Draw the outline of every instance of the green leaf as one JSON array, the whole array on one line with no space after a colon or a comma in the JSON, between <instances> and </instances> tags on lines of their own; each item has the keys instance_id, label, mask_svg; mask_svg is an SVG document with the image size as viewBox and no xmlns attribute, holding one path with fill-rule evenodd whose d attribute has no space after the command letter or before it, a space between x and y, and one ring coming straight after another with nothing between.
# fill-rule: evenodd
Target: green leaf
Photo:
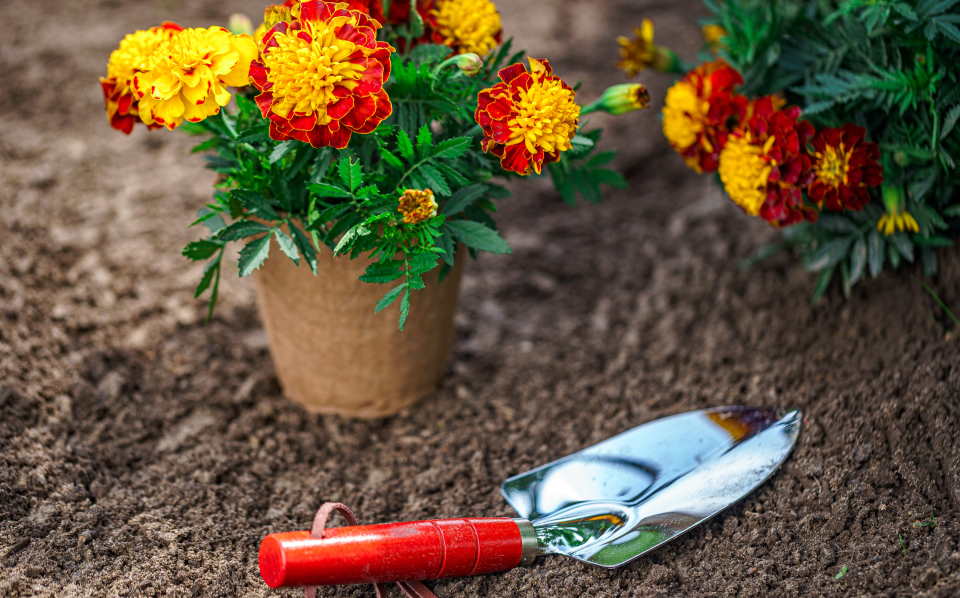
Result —
<instances>
[{"instance_id":1,"label":"green leaf","mask_svg":"<svg viewBox=\"0 0 960 598\"><path fill-rule=\"evenodd\" d=\"M294 140L286 140L279 143L274 147L269 156L269 162L271 165L276 163L285 157L289 152L295 148L295 144L300 143Z\"/></svg>"},{"instance_id":2,"label":"green leaf","mask_svg":"<svg viewBox=\"0 0 960 598\"><path fill-rule=\"evenodd\" d=\"M417 154L422 157L426 156L431 148L433 147L433 139L429 124L423 124L419 130L417 136Z\"/></svg>"},{"instance_id":3,"label":"green leaf","mask_svg":"<svg viewBox=\"0 0 960 598\"><path fill-rule=\"evenodd\" d=\"M474 143L473 137L463 136L448 139L437 145L432 155L434 159L452 160L463 156L470 148Z\"/></svg>"},{"instance_id":4,"label":"green leaf","mask_svg":"<svg viewBox=\"0 0 960 598\"><path fill-rule=\"evenodd\" d=\"M228 242L238 240L254 235L265 233L269 231L269 227L261 223L249 220L239 220L220 230L214 236L216 240Z\"/></svg>"},{"instance_id":5,"label":"green leaf","mask_svg":"<svg viewBox=\"0 0 960 598\"><path fill-rule=\"evenodd\" d=\"M850 256L849 282L849 286L852 286L860 280L864 272L867 259L867 248L865 240L861 236L854 244Z\"/></svg>"},{"instance_id":6,"label":"green leaf","mask_svg":"<svg viewBox=\"0 0 960 598\"><path fill-rule=\"evenodd\" d=\"M407 287L407 283L402 283L386 293L383 298L379 301L375 307L375 312L378 313L382 311L392 304Z\"/></svg>"},{"instance_id":7,"label":"green leaf","mask_svg":"<svg viewBox=\"0 0 960 598\"><path fill-rule=\"evenodd\" d=\"M943 123L940 135L940 141L944 140L952 131L960 118L960 104L957 104L948 111Z\"/></svg>"},{"instance_id":8,"label":"green leaf","mask_svg":"<svg viewBox=\"0 0 960 598\"><path fill-rule=\"evenodd\" d=\"M240 251L239 262L239 272L241 277L248 276L261 267L269 255L270 245L270 236L265 235L250 242Z\"/></svg>"},{"instance_id":9,"label":"green leaf","mask_svg":"<svg viewBox=\"0 0 960 598\"><path fill-rule=\"evenodd\" d=\"M410 309L410 291L409 286L404 291L400 306L400 316L398 325L400 330L402 331L408 318Z\"/></svg>"},{"instance_id":10,"label":"green leaf","mask_svg":"<svg viewBox=\"0 0 960 598\"><path fill-rule=\"evenodd\" d=\"M401 156L408 161L414 160L415 153L414 152L414 148L411 140L406 131L402 129L398 129L397 138L398 149Z\"/></svg>"},{"instance_id":11,"label":"green leaf","mask_svg":"<svg viewBox=\"0 0 960 598\"><path fill-rule=\"evenodd\" d=\"M419 168L419 173L424 177L430 188L439 196L446 197L451 195L451 189L441 173L435 168L427 164L425 164Z\"/></svg>"},{"instance_id":12,"label":"green leaf","mask_svg":"<svg viewBox=\"0 0 960 598\"><path fill-rule=\"evenodd\" d=\"M462 212L479 199L483 197L487 194L487 186L480 184L477 184L462 188L452 195L449 200L443 203L441 213L447 215L456 215Z\"/></svg>"},{"instance_id":13,"label":"green leaf","mask_svg":"<svg viewBox=\"0 0 960 598\"><path fill-rule=\"evenodd\" d=\"M812 298L812 302L816 303L820 301L829 287L835 269L835 265L830 267L823 269L818 276Z\"/></svg>"},{"instance_id":14,"label":"green leaf","mask_svg":"<svg viewBox=\"0 0 960 598\"><path fill-rule=\"evenodd\" d=\"M378 262L370 264L365 271L359 278L362 282L371 283L386 283L398 279L404 275L399 263L394 261L387 262Z\"/></svg>"},{"instance_id":15,"label":"green leaf","mask_svg":"<svg viewBox=\"0 0 960 598\"><path fill-rule=\"evenodd\" d=\"M357 237L366 236L372 232L362 224L354 226L344 233L337 244L334 249L334 254L340 254L347 247L355 241Z\"/></svg>"},{"instance_id":16,"label":"green leaf","mask_svg":"<svg viewBox=\"0 0 960 598\"><path fill-rule=\"evenodd\" d=\"M274 228L273 231L274 236L280 248L294 263L299 265L299 254L295 243L291 237L290 237L279 228Z\"/></svg>"},{"instance_id":17,"label":"green leaf","mask_svg":"<svg viewBox=\"0 0 960 598\"><path fill-rule=\"evenodd\" d=\"M338 186L322 183L317 183L309 185L310 191L322 198L349 198L354 197L352 193Z\"/></svg>"},{"instance_id":18,"label":"green leaf","mask_svg":"<svg viewBox=\"0 0 960 598\"><path fill-rule=\"evenodd\" d=\"M193 226L197 224L202 224L212 233L216 233L227 225L226 224L219 212L206 207L197 211L198 218L189 225Z\"/></svg>"},{"instance_id":19,"label":"green leaf","mask_svg":"<svg viewBox=\"0 0 960 598\"><path fill-rule=\"evenodd\" d=\"M345 155L341 159L338 164L338 170L340 178L344 185L351 191L355 191L363 182L362 171L362 167L359 161L352 160L349 156Z\"/></svg>"},{"instance_id":20,"label":"green leaf","mask_svg":"<svg viewBox=\"0 0 960 598\"><path fill-rule=\"evenodd\" d=\"M504 239L495 231L480 223L467 220L456 220L445 223L447 228L456 239L473 249L499 254L506 254L511 253L511 249Z\"/></svg>"},{"instance_id":21,"label":"green leaf","mask_svg":"<svg viewBox=\"0 0 960 598\"><path fill-rule=\"evenodd\" d=\"M817 222L818 227L826 231L836 233L852 233L857 231L857 227L849 218L836 214L823 214Z\"/></svg>"},{"instance_id":22,"label":"green leaf","mask_svg":"<svg viewBox=\"0 0 960 598\"><path fill-rule=\"evenodd\" d=\"M288 224L293 236L294 240L300 252L306 260L312 272L315 274L317 273L317 254L316 249L307 236L294 224Z\"/></svg>"},{"instance_id":23,"label":"green leaf","mask_svg":"<svg viewBox=\"0 0 960 598\"><path fill-rule=\"evenodd\" d=\"M414 47L409 54L410 59L419 64L427 64L439 62L449 56L451 52L450 47L445 45L431 44L422 44Z\"/></svg>"},{"instance_id":24,"label":"green leaf","mask_svg":"<svg viewBox=\"0 0 960 598\"><path fill-rule=\"evenodd\" d=\"M883 240L879 232L874 229L870 233L867 239L868 259L869 272L872 277L878 276L882 269L884 258L884 245Z\"/></svg>"},{"instance_id":25,"label":"green leaf","mask_svg":"<svg viewBox=\"0 0 960 598\"><path fill-rule=\"evenodd\" d=\"M200 240L189 243L183 250L181 254L191 260L198 261L207 259L223 247L223 243L207 240Z\"/></svg>"},{"instance_id":26,"label":"green leaf","mask_svg":"<svg viewBox=\"0 0 960 598\"><path fill-rule=\"evenodd\" d=\"M848 237L834 239L823 244L811 254L806 259L805 267L811 271L819 271L827 268L831 268L845 258L848 250L852 242L852 238Z\"/></svg>"},{"instance_id":27,"label":"green leaf","mask_svg":"<svg viewBox=\"0 0 960 598\"><path fill-rule=\"evenodd\" d=\"M949 217L960 217L960 204L955 204L944 209L943 214Z\"/></svg>"},{"instance_id":28,"label":"green leaf","mask_svg":"<svg viewBox=\"0 0 960 598\"><path fill-rule=\"evenodd\" d=\"M404 166L403 162L394 154L385 148L380 148L380 154L384 161L389 165L394 168L398 170L403 170Z\"/></svg>"},{"instance_id":29,"label":"green leaf","mask_svg":"<svg viewBox=\"0 0 960 598\"><path fill-rule=\"evenodd\" d=\"M206 264L203 275L200 282L194 292L194 298L200 297L209 287L215 276L218 276L220 271L221 256L218 256L216 259L212 260Z\"/></svg>"},{"instance_id":30,"label":"green leaf","mask_svg":"<svg viewBox=\"0 0 960 598\"><path fill-rule=\"evenodd\" d=\"M914 259L914 255L913 244L907 234L903 233L897 233L890 237L892 244L897 250L908 262L912 263Z\"/></svg>"}]
</instances>

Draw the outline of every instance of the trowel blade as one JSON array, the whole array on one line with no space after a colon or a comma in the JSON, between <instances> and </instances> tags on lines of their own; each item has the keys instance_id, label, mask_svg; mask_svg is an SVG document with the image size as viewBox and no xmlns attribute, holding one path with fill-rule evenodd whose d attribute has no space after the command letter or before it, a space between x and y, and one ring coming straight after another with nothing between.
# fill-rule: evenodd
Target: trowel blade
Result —
<instances>
[{"instance_id":1,"label":"trowel blade","mask_svg":"<svg viewBox=\"0 0 960 598\"><path fill-rule=\"evenodd\" d=\"M726 407L685 413L649 422L566 457L507 479L500 488L505 498L521 516L533 522L543 552L563 554L598 566L618 567L667 542L708 519L750 493L772 475L793 449L800 429L801 413L795 410L779 418L773 410L743 407Z\"/></svg>"}]
</instances>

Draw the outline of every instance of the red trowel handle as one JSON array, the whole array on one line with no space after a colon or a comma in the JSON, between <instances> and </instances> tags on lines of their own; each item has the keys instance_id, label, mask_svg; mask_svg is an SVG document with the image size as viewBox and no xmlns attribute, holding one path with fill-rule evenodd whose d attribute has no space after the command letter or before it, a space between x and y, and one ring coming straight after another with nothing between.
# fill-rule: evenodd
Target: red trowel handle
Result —
<instances>
[{"instance_id":1,"label":"red trowel handle","mask_svg":"<svg viewBox=\"0 0 960 598\"><path fill-rule=\"evenodd\" d=\"M306 531L279 533L266 536L260 544L259 564L262 577L270 587L345 584L434 579L445 577L474 575L507 570L534 556L537 548L533 527L528 521L505 518L464 518L328 528L322 538L313 537Z\"/></svg>"}]
</instances>

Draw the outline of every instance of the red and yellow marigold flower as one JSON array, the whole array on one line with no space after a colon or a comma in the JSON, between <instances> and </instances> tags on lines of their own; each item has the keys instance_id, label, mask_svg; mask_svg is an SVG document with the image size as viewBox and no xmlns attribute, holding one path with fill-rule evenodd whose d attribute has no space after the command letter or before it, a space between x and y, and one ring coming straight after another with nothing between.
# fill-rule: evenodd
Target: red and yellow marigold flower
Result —
<instances>
[{"instance_id":1,"label":"red and yellow marigold flower","mask_svg":"<svg viewBox=\"0 0 960 598\"><path fill-rule=\"evenodd\" d=\"M185 121L198 122L217 113L230 102L232 96L226 87L247 86L250 63L257 53L256 45L250 36L232 34L225 27L214 27L185 29L164 42L157 50L157 60L146 70L133 76L133 89L138 100L140 117L147 125L158 124L172 130Z\"/></svg>"},{"instance_id":2,"label":"red and yellow marigold flower","mask_svg":"<svg viewBox=\"0 0 960 598\"><path fill-rule=\"evenodd\" d=\"M749 120L728 138L719 160L719 175L729 197L749 214L759 216L776 226L786 226L804 220L816 220L818 212L804 203L803 190L812 177L812 162L805 149L815 130L809 122L798 120L800 110L797 106L777 109L773 97L764 97L754 102Z\"/></svg>"},{"instance_id":3,"label":"red and yellow marigold flower","mask_svg":"<svg viewBox=\"0 0 960 598\"><path fill-rule=\"evenodd\" d=\"M437 0L434 8L429 9L427 23L432 32L432 41L449 46L457 53L475 53L482 57L499 45L502 39L502 26L500 16L494 3L490 0Z\"/></svg>"},{"instance_id":4,"label":"red and yellow marigold flower","mask_svg":"<svg viewBox=\"0 0 960 598\"><path fill-rule=\"evenodd\" d=\"M403 217L403 222L407 224L417 224L430 219L436 216L438 212L438 206L433 191L429 189L417 190L419 189L407 189L399 199L398 211Z\"/></svg>"},{"instance_id":5,"label":"red and yellow marigold flower","mask_svg":"<svg viewBox=\"0 0 960 598\"><path fill-rule=\"evenodd\" d=\"M554 74L548 61L530 58L530 72L519 62L499 70L500 83L479 93L475 119L483 130L482 149L499 157L505 170L528 176L532 170L541 174L543 164L558 161L561 153L573 147L571 141L577 130L581 110L575 101L575 91Z\"/></svg>"},{"instance_id":6,"label":"red and yellow marigold flower","mask_svg":"<svg viewBox=\"0 0 960 598\"><path fill-rule=\"evenodd\" d=\"M741 74L721 60L701 64L668 89L663 110L663 134L690 167L697 172L712 172L717 169L720 153L723 149L730 131L745 118L748 105L747 98L734 92L735 87L743 83Z\"/></svg>"},{"instance_id":7,"label":"red and yellow marigold flower","mask_svg":"<svg viewBox=\"0 0 960 598\"><path fill-rule=\"evenodd\" d=\"M392 105L383 86L390 74L390 55L395 49L385 42L375 40L380 24L364 12L348 9L346 5L310 0L301 2L299 19L277 23L263 38L260 58L252 63L250 73L254 86L262 92L255 99L264 117L270 119L270 136L275 140L297 139L317 147L328 146L341 149L347 146L353 133L369 134L392 113Z\"/></svg>"},{"instance_id":8,"label":"red and yellow marigold flower","mask_svg":"<svg viewBox=\"0 0 960 598\"><path fill-rule=\"evenodd\" d=\"M121 41L117 49L112 52L108 61L106 77L100 79L108 121L113 128L129 134L137 122L143 122L139 116L138 100L132 87L133 79L136 74L149 69L156 60L158 47L181 31L182 27L174 23L166 22L159 26L129 34ZM153 124L149 128L159 128L159 125Z\"/></svg>"},{"instance_id":9,"label":"red and yellow marigold flower","mask_svg":"<svg viewBox=\"0 0 960 598\"><path fill-rule=\"evenodd\" d=\"M678 68L679 61L675 53L664 47L654 44L654 25L650 19L643 19L641 26L635 29L633 38L622 36L618 37L617 41L620 48L620 60L616 65L630 77L635 76L648 68L663 72L671 72Z\"/></svg>"},{"instance_id":10,"label":"red and yellow marigold flower","mask_svg":"<svg viewBox=\"0 0 960 598\"><path fill-rule=\"evenodd\" d=\"M808 197L822 208L838 211L845 210L855 211L863 209L870 199L869 187L876 187L882 183L883 177L879 159L880 154L877 144L865 141L866 129L852 124L847 124L840 128L821 129L812 140L814 178L808 189Z\"/></svg>"}]
</instances>

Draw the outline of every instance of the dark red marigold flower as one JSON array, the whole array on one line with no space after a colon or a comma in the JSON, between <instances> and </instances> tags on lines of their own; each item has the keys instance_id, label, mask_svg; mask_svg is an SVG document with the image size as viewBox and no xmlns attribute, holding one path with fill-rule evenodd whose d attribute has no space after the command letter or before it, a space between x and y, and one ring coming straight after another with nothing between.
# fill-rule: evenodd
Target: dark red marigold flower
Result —
<instances>
[{"instance_id":1,"label":"dark red marigold flower","mask_svg":"<svg viewBox=\"0 0 960 598\"><path fill-rule=\"evenodd\" d=\"M879 163L880 152L877 144L865 141L866 129L852 124L846 124L840 128L830 128L819 131L813 139L813 166L814 178L807 190L809 198L822 208L838 211L846 210L855 211L862 210L870 199L869 188L879 186L883 180L882 168Z\"/></svg>"}]
</instances>

